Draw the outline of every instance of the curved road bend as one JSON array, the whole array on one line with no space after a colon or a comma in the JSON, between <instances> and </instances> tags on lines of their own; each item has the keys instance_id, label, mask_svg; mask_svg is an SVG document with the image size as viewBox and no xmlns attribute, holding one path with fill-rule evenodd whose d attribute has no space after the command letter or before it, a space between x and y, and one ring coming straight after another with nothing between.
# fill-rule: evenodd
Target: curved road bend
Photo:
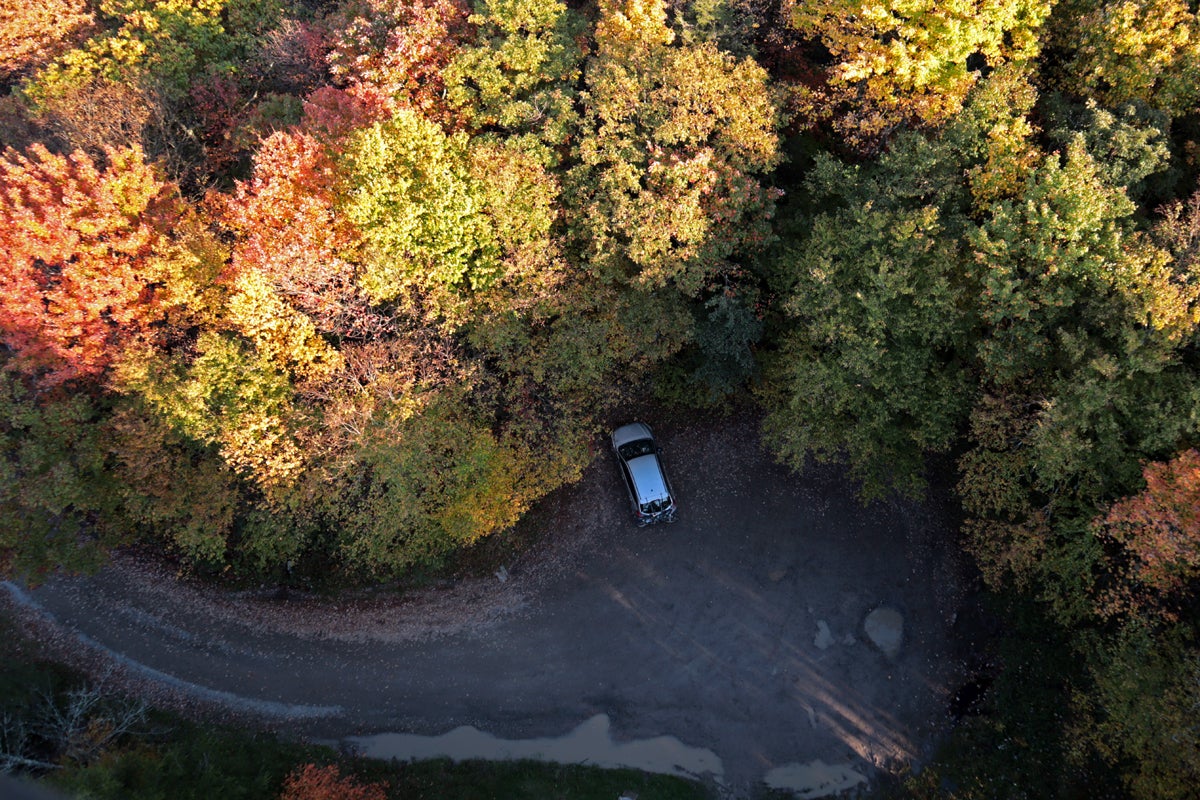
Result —
<instances>
[{"instance_id":1,"label":"curved road bend","mask_svg":"<svg viewBox=\"0 0 1200 800\"><path fill-rule=\"evenodd\" d=\"M624 491L610 458L599 458L580 483L552 496L528 520L549 530L548 546L514 565L505 581L493 579L446 590L431 600L350 603L342 608L220 595L114 567L90 578L56 578L30 593L10 587L14 595L76 635L165 682L238 710L256 711L313 735L333 738L394 731L437 736L465 724L506 740L562 736L600 714L607 715L616 742L666 736L718 758L717 777L736 792L772 774L830 764L852 783L876 769L923 756L945 722L946 695L955 676L950 633L957 591L944 522L926 508L894 502L862 507L838 471L817 469L797 479L759 448L752 423L715 430L659 431L681 505L678 523L640 530L628 519ZM880 606L899 612L904 624L899 649L889 654L873 644L862 623ZM458 622L415 627L426 616Z\"/></svg>"}]
</instances>

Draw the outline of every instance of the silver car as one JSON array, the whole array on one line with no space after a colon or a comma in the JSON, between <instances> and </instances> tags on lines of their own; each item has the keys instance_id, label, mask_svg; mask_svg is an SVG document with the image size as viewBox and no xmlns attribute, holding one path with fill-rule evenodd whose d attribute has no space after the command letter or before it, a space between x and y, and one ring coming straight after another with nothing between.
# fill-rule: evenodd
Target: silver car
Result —
<instances>
[{"instance_id":1,"label":"silver car","mask_svg":"<svg viewBox=\"0 0 1200 800\"><path fill-rule=\"evenodd\" d=\"M635 422L617 428L611 435L612 446L618 461L637 523L641 526L657 522L675 522L676 508L675 497L665 471L658 446L648 425Z\"/></svg>"}]
</instances>

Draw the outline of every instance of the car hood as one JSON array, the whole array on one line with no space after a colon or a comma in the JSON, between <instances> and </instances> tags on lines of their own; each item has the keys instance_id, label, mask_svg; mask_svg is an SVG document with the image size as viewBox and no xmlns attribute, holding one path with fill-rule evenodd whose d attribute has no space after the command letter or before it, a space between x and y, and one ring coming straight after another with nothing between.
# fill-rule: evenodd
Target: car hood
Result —
<instances>
[{"instance_id":1,"label":"car hood","mask_svg":"<svg viewBox=\"0 0 1200 800\"><path fill-rule=\"evenodd\" d=\"M627 462L629 470L637 490L640 502L647 502L669 498L669 493L657 457L651 454L633 458Z\"/></svg>"}]
</instances>

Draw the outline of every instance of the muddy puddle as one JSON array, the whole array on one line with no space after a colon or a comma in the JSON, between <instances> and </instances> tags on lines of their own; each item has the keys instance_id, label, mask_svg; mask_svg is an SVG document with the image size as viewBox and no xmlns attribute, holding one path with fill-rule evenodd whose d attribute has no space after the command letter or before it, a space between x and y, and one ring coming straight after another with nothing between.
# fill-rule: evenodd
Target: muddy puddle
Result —
<instances>
[{"instance_id":1,"label":"muddy puddle","mask_svg":"<svg viewBox=\"0 0 1200 800\"><path fill-rule=\"evenodd\" d=\"M603 767L628 767L650 772L694 778L705 776L720 781L724 772L721 760L710 750L687 746L675 737L666 736L623 742L613 741L609 716L599 713L562 737L508 740L499 738L470 726L462 726L440 736L427 736L399 733L386 733L345 739L361 755L373 758L407 760L434 758L507 760L528 759L571 764L585 764Z\"/></svg>"},{"instance_id":2,"label":"muddy puddle","mask_svg":"<svg viewBox=\"0 0 1200 800\"><path fill-rule=\"evenodd\" d=\"M770 788L791 792L794 796L803 800L826 797L846 791L867 782L867 777L847 765L829 765L818 759L806 764L789 764L773 769L766 774L764 781Z\"/></svg>"},{"instance_id":3,"label":"muddy puddle","mask_svg":"<svg viewBox=\"0 0 1200 800\"><path fill-rule=\"evenodd\" d=\"M723 785L724 769L721 759L709 749L690 747L671 735L621 742L613 741L609 716L599 713L564 736L532 739L501 739L471 726L463 726L438 736L392 733L346 738L345 742L361 755L372 758L403 761L435 758L505 760L527 759L613 768L629 768L690 778L705 778ZM770 770L761 779L768 787L792 793L796 798L819 798L837 794L868 782L864 775L847 765L830 765L817 760L806 764L789 764Z\"/></svg>"}]
</instances>

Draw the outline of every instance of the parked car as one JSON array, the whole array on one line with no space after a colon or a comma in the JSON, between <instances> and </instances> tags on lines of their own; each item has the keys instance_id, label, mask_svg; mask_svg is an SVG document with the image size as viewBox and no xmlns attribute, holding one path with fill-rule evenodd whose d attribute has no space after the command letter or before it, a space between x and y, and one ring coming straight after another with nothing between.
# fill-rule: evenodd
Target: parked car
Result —
<instances>
[{"instance_id":1,"label":"parked car","mask_svg":"<svg viewBox=\"0 0 1200 800\"><path fill-rule=\"evenodd\" d=\"M643 423L635 422L617 428L611 435L612 446L628 493L635 518L639 526L660 522L674 522L676 517L676 501L661 456L661 452L649 426Z\"/></svg>"}]
</instances>

